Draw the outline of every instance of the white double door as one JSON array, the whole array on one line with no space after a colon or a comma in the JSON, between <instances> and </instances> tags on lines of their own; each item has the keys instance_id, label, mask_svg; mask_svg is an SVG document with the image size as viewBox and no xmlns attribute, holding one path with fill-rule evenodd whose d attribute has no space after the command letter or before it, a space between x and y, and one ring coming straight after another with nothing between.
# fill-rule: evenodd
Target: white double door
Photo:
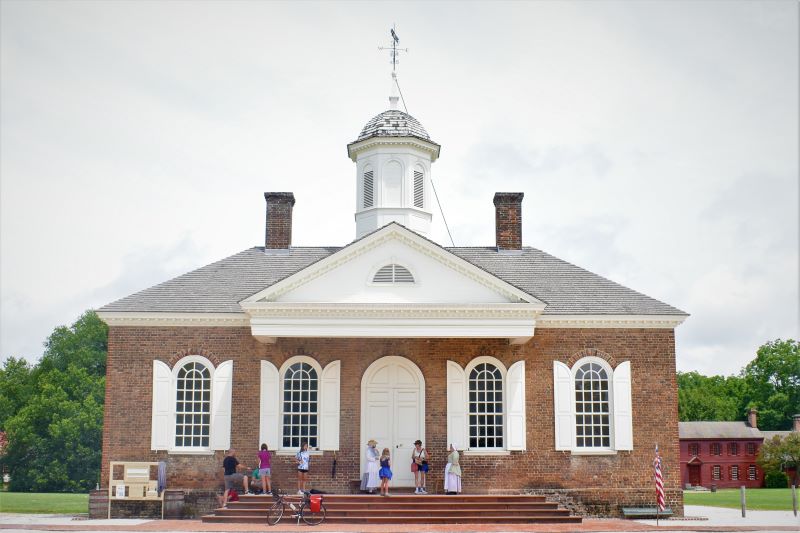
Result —
<instances>
[{"instance_id":1,"label":"white double door","mask_svg":"<svg viewBox=\"0 0 800 533\"><path fill-rule=\"evenodd\" d=\"M378 360L369 367L362 381L362 420L361 437L363 458L367 441L374 438L378 443L377 448L380 453L385 447L390 449L393 475L391 486L400 487L414 486L414 476L410 469L412 452L416 438L424 441L424 422L423 418L424 394L424 380L417 366L408 360L400 357L389 356Z\"/></svg>"}]
</instances>

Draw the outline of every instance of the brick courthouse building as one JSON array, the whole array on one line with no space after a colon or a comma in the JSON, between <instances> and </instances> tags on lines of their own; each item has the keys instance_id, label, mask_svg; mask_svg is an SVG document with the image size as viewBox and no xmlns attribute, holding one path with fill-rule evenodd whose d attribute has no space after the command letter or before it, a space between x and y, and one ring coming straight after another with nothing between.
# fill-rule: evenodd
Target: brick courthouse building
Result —
<instances>
[{"instance_id":1,"label":"brick courthouse building","mask_svg":"<svg viewBox=\"0 0 800 533\"><path fill-rule=\"evenodd\" d=\"M312 447L311 487L333 492L357 491L365 443L372 438L392 450L396 486L413 486L410 455L414 440L420 437L433 456L429 490L441 478L448 442L463 450L464 492L539 490L561 494L602 513L617 514L620 504L653 503L652 459L656 442L662 449L668 505L681 512L674 329L688 316L684 312L521 243L522 193L496 193L496 242L489 246L445 248L428 239L434 202L429 176L440 149L416 119L394 108L371 119L347 150L356 167L356 240L343 247L295 247L291 245L293 193L266 193L266 242L105 306L98 313L110 327L103 449L103 483L107 483L109 461L167 461L168 487L187 489L187 497L222 490L221 462L226 448L236 447L240 460L252 468L257 447L264 441L273 451L273 486L290 489L295 481L293 456L303 439Z\"/></svg>"}]
</instances>

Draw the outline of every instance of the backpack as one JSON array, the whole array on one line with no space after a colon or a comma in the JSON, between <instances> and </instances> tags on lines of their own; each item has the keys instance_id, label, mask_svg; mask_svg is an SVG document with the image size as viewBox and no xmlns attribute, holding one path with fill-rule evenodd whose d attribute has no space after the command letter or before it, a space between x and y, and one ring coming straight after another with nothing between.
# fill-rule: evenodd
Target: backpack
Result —
<instances>
[{"instance_id":1,"label":"backpack","mask_svg":"<svg viewBox=\"0 0 800 533\"><path fill-rule=\"evenodd\" d=\"M238 502L239 500L239 496L238 492L234 489L230 489L229 491L228 500L230 502Z\"/></svg>"}]
</instances>

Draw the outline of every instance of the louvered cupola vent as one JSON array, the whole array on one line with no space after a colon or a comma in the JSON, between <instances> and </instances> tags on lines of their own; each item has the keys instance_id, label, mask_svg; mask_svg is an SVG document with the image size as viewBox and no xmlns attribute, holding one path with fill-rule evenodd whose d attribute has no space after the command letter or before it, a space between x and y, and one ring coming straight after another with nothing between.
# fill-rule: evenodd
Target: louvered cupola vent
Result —
<instances>
[{"instance_id":1,"label":"louvered cupola vent","mask_svg":"<svg viewBox=\"0 0 800 533\"><path fill-rule=\"evenodd\" d=\"M424 208L424 176L423 172L418 171L414 170L414 206L418 208Z\"/></svg>"},{"instance_id":2,"label":"louvered cupola vent","mask_svg":"<svg viewBox=\"0 0 800 533\"><path fill-rule=\"evenodd\" d=\"M414 283L414 278L410 271L401 265L391 264L383 267L378 270L373 279L373 283Z\"/></svg>"},{"instance_id":3,"label":"louvered cupola vent","mask_svg":"<svg viewBox=\"0 0 800 533\"><path fill-rule=\"evenodd\" d=\"M364 190L363 207L368 208L373 206L373 172L374 171L370 170L364 173Z\"/></svg>"}]
</instances>

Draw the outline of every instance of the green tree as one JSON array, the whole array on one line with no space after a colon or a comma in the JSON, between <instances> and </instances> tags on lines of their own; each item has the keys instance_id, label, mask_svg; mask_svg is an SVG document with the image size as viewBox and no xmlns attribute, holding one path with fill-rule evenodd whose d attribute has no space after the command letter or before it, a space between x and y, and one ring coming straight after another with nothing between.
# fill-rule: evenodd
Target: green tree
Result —
<instances>
[{"instance_id":1,"label":"green tree","mask_svg":"<svg viewBox=\"0 0 800 533\"><path fill-rule=\"evenodd\" d=\"M760 449L757 461L759 465L766 473L775 472L780 472L792 468L796 469L793 484L800 485L800 433L796 432L791 432L786 437L774 436L770 439L765 439Z\"/></svg>"},{"instance_id":2,"label":"green tree","mask_svg":"<svg viewBox=\"0 0 800 533\"><path fill-rule=\"evenodd\" d=\"M695 372L683 373L679 372L677 378L678 383L679 411L679 420L684 421L713 420L739 420L745 404L745 383L741 378L734 376L727 377L721 376L705 376Z\"/></svg>"},{"instance_id":3,"label":"green tree","mask_svg":"<svg viewBox=\"0 0 800 533\"><path fill-rule=\"evenodd\" d=\"M20 410L29 400L34 390L34 384L31 367L27 361L22 358L18 359L11 357L6 360L0 370L0 431L5 431L7 420Z\"/></svg>"},{"instance_id":4,"label":"green tree","mask_svg":"<svg viewBox=\"0 0 800 533\"><path fill-rule=\"evenodd\" d=\"M800 343L795 340L784 340L778 339L762 345L758 350L756 358L742 370L741 375L746 385L746 407L755 407L759 412L759 428L766 430L787 430L791 428L794 414L800 413Z\"/></svg>"},{"instance_id":5,"label":"green tree","mask_svg":"<svg viewBox=\"0 0 800 533\"><path fill-rule=\"evenodd\" d=\"M7 404L14 409L5 419L0 419L7 434L8 444L0 461L8 466L11 477L11 491L84 491L92 488L99 479L100 470L107 334L107 328L93 311L87 311L71 327L57 327L45 343L45 352L39 363L31 369L16 360L6 364L0 377L0 384L13 383L13 394L9 394ZM4 406L0 397L0 410Z\"/></svg>"}]
</instances>

